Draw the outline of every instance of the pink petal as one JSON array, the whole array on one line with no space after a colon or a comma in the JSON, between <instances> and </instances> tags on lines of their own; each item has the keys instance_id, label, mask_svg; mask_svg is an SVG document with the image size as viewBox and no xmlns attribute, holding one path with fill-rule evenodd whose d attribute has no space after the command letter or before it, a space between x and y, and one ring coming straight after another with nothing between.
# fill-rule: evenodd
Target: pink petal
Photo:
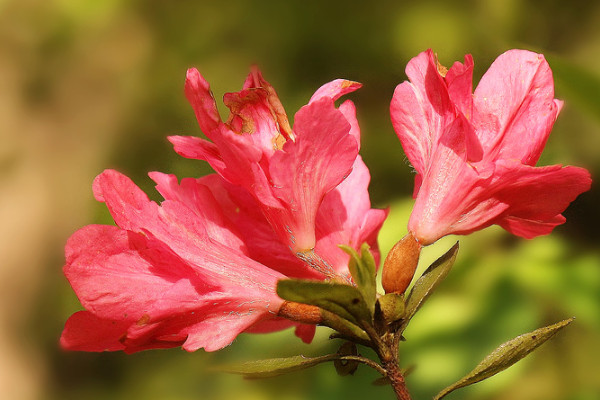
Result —
<instances>
[{"instance_id":1,"label":"pink petal","mask_svg":"<svg viewBox=\"0 0 600 400\"><path fill-rule=\"evenodd\" d=\"M149 310L149 315L156 315L134 325L129 328L124 344L131 348L145 347L157 341L183 342L183 348L188 351L193 351L203 348L207 351L216 351L230 344L236 337L258 321L271 318L275 315L271 305L268 300L257 298L240 298L237 293L216 293L205 297L197 303L195 308L190 308L177 314L160 314L153 310Z\"/></svg>"},{"instance_id":2,"label":"pink petal","mask_svg":"<svg viewBox=\"0 0 600 400\"><path fill-rule=\"evenodd\" d=\"M430 244L450 233L461 233L481 227L502 213L506 206L495 201L486 202L489 196L489 184L493 171L493 165L482 165L474 166L468 163L468 148L465 133L470 127L469 122L460 114L457 119L450 125L446 129L435 149L435 156L429 169L424 177L408 224L409 229L422 245Z\"/></svg>"},{"instance_id":3,"label":"pink petal","mask_svg":"<svg viewBox=\"0 0 600 400\"><path fill-rule=\"evenodd\" d=\"M472 94L472 79L474 63L471 54L465 56L464 63L456 62L453 65L448 71L445 77L445 81L448 88L448 92L451 100L458 109L467 119L471 119L473 103Z\"/></svg>"},{"instance_id":4,"label":"pink petal","mask_svg":"<svg viewBox=\"0 0 600 400\"><path fill-rule=\"evenodd\" d=\"M243 135L248 142L247 146L261 149L263 153L269 156L278 148L279 144L285 142L285 138L279 133L277 122L273 112L268 101L268 95L267 91L260 88L244 90L236 93L227 93L224 97L224 104L232 111L227 125L238 134Z\"/></svg>"},{"instance_id":5,"label":"pink petal","mask_svg":"<svg viewBox=\"0 0 600 400\"><path fill-rule=\"evenodd\" d=\"M171 136L167 138L173 145L176 152L180 155L186 158L204 160L208 162L215 171L221 172L225 170L226 166L216 145L208 141L196 137L184 136Z\"/></svg>"},{"instance_id":6,"label":"pink petal","mask_svg":"<svg viewBox=\"0 0 600 400\"><path fill-rule=\"evenodd\" d=\"M406 68L406 73L411 81L402 83L396 87L392 100L390 108L392 123L408 159L419 175L424 175L430 163L432 147L439 138L444 128L447 115L454 113L450 102L445 84L437 69L433 52L429 50L420 54L409 62Z\"/></svg>"},{"instance_id":7,"label":"pink petal","mask_svg":"<svg viewBox=\"0 0 600 400\"><path fill-rule=\"evenodd\" d=\"M281 241L261 211L259 203L244 189L230 184L217 175L212 174L197 180L198 185L204 185L212 192L225 216L235 225L243 238L247 253L251 258L281 273L286 276L304 279L324 279L323 275L318 273L300 260L292 253L287 245Z\"/></svg>"},{"instance_id":8,"label":"pink petal","mask_svg":"<svg viewBox=\"0 0 600 400\"><path fill-rule=\"evenodd\" d=\"M349 134L350 136L354 137L358 146L358 150L360 150L360 129L356 115L356 108L354 104L351 100L347 100L341 104L338 109L344 116L351 126Z\"/></svg>"},{"instance_id":9,"label":"pink petal","mask_svg":"<svg viewBox=\"0 0 600 400\"><path fill-rule=\"evenodd\" d=\"M185 93L187 98L194 110L201 129L206 136L212 139L214 132L218 132L221 121L214 97L207 82L197 69L194 68L187 70L185 86Z\"/></svg>"},{"instance_id":10,"label":"pink petal","mask_svg":"<svg viewBox=\"0 0 600 400\"><path fill-rule=\"evenodd\" d=\"M60 346L66 350L95 352L125 350L125 346L119 341L122 337L131 323L127 321L119 321L107 320L99 318L87 311L81 311L75 313L68 319L66 323L60 339Z\"/></svg>"},{"instance_id":11,"label":"pink petal","mask_svg":"<svg viewBox=\"0 0 600 400\"><path fill-rule=\"evenodd\" d=\"M320 87L313 95L310 99L308 105L323 98L329 98L333 100L337 100L344 95L352 92L362 87L362 84L352 81L341 79L336 79Z\"/></svg>"},{"instance_id":12,"label":"pink petal","mask_svg":"<svg viewBox=\"0 0 600 400\"><path fill-rule=\"evenodd\" d=\"M156 190L167 200L178 202L184 205L190 210L196 214L199 219L203 220L207 233L210 238L231 248L244 252L244 243L240 237L238 227L229 221L225 216L221 205L211 192L208 187L199 184L195 179L189 178L184 178L179 185L176 176L164 174L157 172L152 172L148 175L157 183Z\"/></svg>"},{"instance_id":13,"label":"pink petal","mask_svg":"<svg viewBox=\"0 0 600 400\"><path fill-rule=\"evenodd\" d=\"M560 108L561 103L555 100L552 73L547 63L542 55L523 50L510 50L497 58L481 80L474 94L474 109L473 122L488 159L516 159L527 165L535 165L540 156Z\"/></svg>"},{"instance_id":14,"label":"pink petal","mask_svg":"<svg viewBox=\"0 0 600 400\"><path fill-rule=\"evenodd\" d=\"M287 237L294 251L301 251L311 249L315 246L314 226L317 210L325 194L338 185L350 172L359 149L355 139L349 135L350 126L342 113L334 107L333 101L328 98L323 98L300 109L295 118L295 132L297 136L296 142L289 141L284 145L283 150L274 154L269 167L275 197L280 198L286 205L279 215L268 217L281 237Z\"/></svg>"},{"instance_id":15,"label":"pink petal","mask_svg":"<svg viewBox=\"0 0 600 400\"><path fill-rule=\"evenodd\" d=\"M501 202L511 205L504 214L504 217L497 223L514 234L528 238L550 233L554 227L565 222L565 218L561 214L578 195L590 189L591 185L591 179L588 170L576 167L563 167L559 165L538 168L522 165L509 161L499 161L498 166L498 182L499 187L497 197Z\"/></svg>"},{"instance_id":16,"label":"pink petal","mask_svg":"<svg viewBox=\"0 0 600 400\"><path fill-rule=\"evenodd\" d=\"M370 177L369 171L359 155L354 164L352 172L343 182L325 196L318 212L317 219L317 244L314 251L328 262L336 272L346 275L349 258L347 254L339 248L339 245L346 245L358 250L364 242L368 243L373 251L377 253L377 234L387 214L386 210L372 210L369 197L368 188Z\"/></svg>"},{"instance_id":17,"label":"pink petal","mask_svg":"<svg viewBox=\"0 0 600 400\"><path fill-rule=\"evenodd\" d=\"M187 287L179 286L179 294L197 302L200 290L204 291L211 290L211 286L200 280L195 272L159 243L153 242L142 236L127 232L113 226L89 225L76 232L69 240L66 247L67 261L63 271L84 307L99 317L106 319L136 321L181 279L186 279ZM181 303L178 301L164 306L172 311L181 307Z\"/></svg>"},{"instance_id":18,"label":"pink petal","mask_svg":"<svg viewBox=\"0 0 600 400\"><path fill-rule=\"evenodd\" d=\"M159 209L156 203L150 202L145 194L128 178L114 171L107 171L96 178L96 187L101 189L103 197L115 221L122 228L151 235L166 245L194 269L208 276L213 276L215 280L223 279L232 284L238 284L248 289L253 288L265 295L264 291L273 292L277 280L281 275L260 264L253 261L243 254L211 238L206 222L181 203L176 201L166 200ZM279 299L273 294L274 299Z\"/></svg>"}]
</instances>

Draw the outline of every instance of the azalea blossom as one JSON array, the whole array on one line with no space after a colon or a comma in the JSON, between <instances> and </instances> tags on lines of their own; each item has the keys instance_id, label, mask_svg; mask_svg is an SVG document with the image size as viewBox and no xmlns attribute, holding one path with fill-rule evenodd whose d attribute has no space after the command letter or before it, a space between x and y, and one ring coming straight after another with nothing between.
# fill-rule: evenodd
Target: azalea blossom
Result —
<instances>
[{"instance_id":1,"label":"azalea blossom","mask_svg":"<svg viewBox=\"0 0 600 400\"><path fill-rule=\"evenodd\" d=\"M473 94L472 88L473 58L465 55L464 63L457 62L448 70L439 64L432 50L427 50L411 60L405 69L409 80L397 86L391 104L392 123L408 158L416 172L414 193L415 203L408 225L409 230L422 245L427 245L448 234L467 234L497 223L513 234L527 238L550 233L554 227L566 221L561 214L578 195L590 188L591 180L588 171L577 167L556 165L535 167L562 105L561 101L554 98L553 77L548 64L542 55L523 50L510 50L498 57L483 77Z\"/></svg>"},{"instance_id":2,"label":"azalea blossom","mask_svg":"<svg viewBox=\"0 0 600 400\"><path fill-rule=\"evenodd\" d=\"M295 326L297 335L307 343L314 337L315 327L283 319L277 315L283 302L275 293L277 281L287 277L311 279L348 279L348 256L337 246L343 244L358 249L366 241L378 260L377 234L388 212L371 208L368 191L369 171L360 157L355 153L350 168L337 184L327 190L321 187L303 197L294 181L283 179L274 193L296 193L297 209L287 209L291 205L282 201L275 215L295 218L296 211L315 208L311 226L303 225L315 235L311 251L298 254L291 249L287 236L282 236L279 227L250 188L259 187L265 177L258 173L246 175L238 181L213 174L198 179L186 178L179 182L175 176L155 172L149 173L164 200L159 204L150 200L130 179L116 171L108 170L97 176L93 186L96 199L106 204L117 226L89 225L74 233L67 243L64 272L85 309L74 314L67 321L60 341L65 349L89 351L121 350L132 352L153 348L182 347L190 352L200 348L211 351L227 346L242 332L269 332ZM348 129L346 133L358 151L359 132L350 102L336 110L328 94L344 92L339 80L320 88L313 98L325 96L325 100L310 103L325 105L327 115L332 115ZM304 163L300 157L310 157L313 150L305 148L300 152L295 146L308 146L300 138L302 134L288 130L285 135L297 138L270 168L271 175L297 170ZM239 137L262 133L253 138L244 137L250 144L249 153L266 150L253 144L265 139L263 131L236 133L232 132L235 149L243 144ZM331 132L318 130L304 135L312 140ZM245 123L256 126L267 122L249 115ZM239 109L252 110L254 98L249 96L250 104L238 103ZM170 138L177 146L194 140L186 138ZM232 166L224 175L238 173ZM304 185L315 183L306 177ZM257 93L264 94L263 88L255 88ZM243 179L258 179L255 184ZM320 161L308 161L319 167ZM305 124L320 125L306 120ZM229 154L226 147L221 153Z\"/></svg>"},{"instance_id":3,"label":"azalea blossom","mask_svg":"<svg viewBox=\"0 0 600 400\"><path fill-rule=\"evenodd\" d=\"M307 105L301 108L295 115L293 130L276 92L256 68L250 73L240 92L225 94L224 103L232 111L226 123L222 121L208 83L196 69L190 69L187 73L185 92L195 111L201 130L211 141L193 137L174 136L169 138L178 153L183 156L207 161L227 182L244 187L258 203L261 210L275 231L295 253L311 255L316 245L315 223L318 210L325 195L339 185L351 172L359 152L359 131L354 104L346 100L338 109L333 102L343 95L358 89L361 85L355 82L339 79L325 85L314 94Z\"/></svg>"}]
</instances>

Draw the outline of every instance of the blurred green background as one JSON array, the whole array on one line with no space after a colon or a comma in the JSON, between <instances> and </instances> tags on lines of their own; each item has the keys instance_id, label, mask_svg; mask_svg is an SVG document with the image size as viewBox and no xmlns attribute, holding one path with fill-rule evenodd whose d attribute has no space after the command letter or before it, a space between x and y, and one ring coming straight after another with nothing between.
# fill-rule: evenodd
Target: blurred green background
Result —
<instances>
[{"instance_id":1,"label":"blurred green background","mask_svg":"<svg viewBox=\"0 0 600 400\"><path fill-rule=\"evenodd\" d=\"M395 85L406 79L403 69L409 59L430 46L447 67L467 53L474 55L476 81L499 53L516 46L545 53L555 73L557 96L566 102L540 164L564 163L588 167L595 177L600 171L600 2L592 1L343 1L210 1L0 0L0 255L0 399L325 399L394 398L390 388L370 386L377 375L361 366L354 377L338 377L330 364L269 381L250 381L206 371L212 363L296 354L311 355L336 350L321 327L312 346L303 345L288 331L270 335L242 335L228 349L215 353L187 353L179 349L144 352L128 356L118 353L65 353L56 346L65 319L80 306L61 272L63 243L74 230L91 222L107 222L107 211L91 197L91 180L106 167L118 168L150 193L153 187L145 172L155 170L191 177L211 172L205 163L178 158L165 138L169 134L200 134L192 111L182 94L186 68L195 66L207 77L218 99L225 92L238 90L251 64L256 62L276 89L290 117L322 83L341 77L363 82L364 88L350 97L356 102L363 135L362 154L372 173L371 196L376 207L392 206L391 216L382 231L381 244L384 254L404 233L411 206L412 173L389 121L388 107ZM591 191L579 197L566 212L568 221L550 236L528 241L515 238L494 227L462 239L458 261L451 275L408 328L402 363L419 365L407 382L416 399L426 399L470 370L484 355L509 338L574 315L578 320L527 360L490 380L456 392L448 399L585 400L600 399L600 305L599 192L596 184ZM447 250L457 238L446 238L425 251L420 269Z\"/></svg>"}]
</instances>

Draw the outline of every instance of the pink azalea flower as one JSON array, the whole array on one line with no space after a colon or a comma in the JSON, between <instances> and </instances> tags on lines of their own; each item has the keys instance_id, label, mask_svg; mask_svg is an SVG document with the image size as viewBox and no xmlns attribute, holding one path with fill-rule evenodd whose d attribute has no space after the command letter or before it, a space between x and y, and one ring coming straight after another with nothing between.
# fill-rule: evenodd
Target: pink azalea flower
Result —
<instances>
[{"instance_id":1,"label":"pink azalea flower","mask_svg":"<svg viewBox=\"0 0 600 400\"><path fill-rule=\"evenodd\" d=\"M496 223L516 235L529 238L550 233L554 227L566 221L561 212L581 193L588 190L591 184L590 175L585 169L559 165L535 167L562 105L561 101L554 99L553 77L549 66L542 55L522 50L510 50L498 57L472 93L473 58L467 54L464 63L457 62L448 70L438 64L432 50L427 50L410 61L405 70L410 81L397 86L391 104L392 123L408 158L416 171L414 195L416 199L408 228L422 245L429 244L448 234L467 234Z\"/></svg>"},{"instance_id":2,"label":"pink azalea flower","mask_svg":"<svg viewBox=\"0 0 600 400\"><path fill-rule=\"evenodd\" d=\"M226 94L223 100L232 112L226 123L221 120L209 85L196 69L189 69L187 75L185 93L194 109L201 129L211 142L195 137L170 137L176 151L184 157L206 160L228 182L245 188L256 200L262 212L280 238L296 253L303 253L310 259L317 240L315 228L318 210L326 194L338 186L350 173L358 155L359 145L359 132L354 105L348 100L336 109L334 101L343 95L359 88L359 83L343 80L336 80L321 87L313 96L308 104L300 109L294 118L294 127L292 131L285 112L274 90L257 69L253 70L246 80L240 92Z\"/></svg>"},{"instance_id":3,"label":"pink azalea flower","mask_svg":"<svg viewBox=\"0 0 600 400\"><path fill-rule=\"evenodd\" d=\"M152 201L129 179L116 171L108 170L98 176L93 184L96 199L105 202L117 226L91 225L78 230L67 242L64 272L85 309L72 315L67 322L61 338L61 345L67 349L88 351L121 350L132 352L153 348L182 347L189 351L203 348L208 351L217 350L229 344L242 332L269 332L295 326L297 335L306 342L311 341L315 331L314 325L299 324L276 316L283 302L275 293L277 280L287 277L314 279L348 279L348 256L337 245L344 244L359 249L363 242L368 243L378 260L376 236L388 211L371 209L368 191L369 172L359 156L355 154L350 167L334 186L326 190L331 182L303 195L297 182L286 178L279 179L282 186L259 188L266 175L260 173L261 163L255 165L241 157L238 163L216 170L233 179L226 180L215 174L198 179L186 178L179 183L175 176L154 172L150 174L164 200L160 205ZM337 160L314 160L316 150L308 147L320 138L311 132L285 145L281 156L271 158L270 179L286 170L296 173L306 157L323 179L332 181L333 172L319 171L323 162L338 166ZM320 89L310 102L322 105L312 110L319 116L331 117L349 129L339 141L352 142L357 152L360 136L352 105L346 102L336 111L330 95L348 90L340 80ZM303 213L294 227L310 230L315 239L311 250L296 254L290 247L290 235L281 235L281 221L296 221L296 212ZM249 154L269 150L255 144L265 140L264 132L253 138L226 130L228 125L220 129L232 138L234 150L242 151L242 138L249 141ZM190 149L189 142L198 143L199 148L210 148L213 143L187 138L171 138L175 145ZM256 196L260 190L270 193L270 201L281 201L272 213ZM295 175L304 185L321 184L304 172ZM272 88L263 82L267 89L250 90L262 96ZM243 123L258 126L268 122L250 119ZM313 214L310 226L304 219L308 210ZM289 140L295 133L279 127ZM226 148L221 153L234 154L233 150ZM280 116L277 127L286 125ZM317 133L326 136L332 133L326 130ZM234 169L246 165L249 171ZM239 108L253 110L252 104ZM315 124L304 118L304 124ZM319 111L324 104L325 115ZM235 177L238 171L244 178ZM279 199L281 193L288 195Z\"/></svg>"},{"instance_id":4,"label":"pink azalea flower","mask_svg":"<svg viewBox=\"0 0 600 400\"><path fill-rule=\"evenodd\" d=\"M60 343L67 349L88 351L121 350L131 352L151 348L183 346L189 352L202 347L209 351L216 350L229 344L240 333L260 320L274 318L282 302L274 290L277 280L285 276L253 260L244 253L244 244L207 187L187 181L181 185L162 175L152 175L166 199L160 206L150 200L131 180L115 171L108 170L98 176L94 183L94 192L97 199L105 202L118 226L90 225L79 230L70 238L66 246L65 274L86 310L74 314L67 322Z\"/></svg>"}]
</instances>

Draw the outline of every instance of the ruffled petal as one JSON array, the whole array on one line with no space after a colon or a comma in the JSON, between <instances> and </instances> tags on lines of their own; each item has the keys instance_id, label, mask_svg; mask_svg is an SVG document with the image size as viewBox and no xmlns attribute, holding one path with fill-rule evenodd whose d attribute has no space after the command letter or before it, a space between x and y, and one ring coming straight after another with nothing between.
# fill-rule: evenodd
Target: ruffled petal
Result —
<instances>
[{"instance_id":1,"label":"ruffled petal","mask_svg":"<svg viewBox=\"0 0 600 400\"><path fill-rule=\"evenodd\" d=\"M429 167L432 156L432 148L441 136L446 126L455 116L455 109L450 100L446 85L437 68L437 61L432 51L429 50L418 55L409 62L406 68L406 73L410 80L397 86L393 96L390 108L392 123L405 151L406 156L419 175L424 175Z\"/></svg>"},{"instance_id":2,"label":"ruffled petal","mask_svg":"<svg viewBox=\"0 0 600 400\"><path fill-rule=\"evenodd\" d=\"M187 70L185 86L185 93L188 100L192 106L196 115L200 127L205 135L212 139L215 132L218 132L221 121L214 97L207 82L197 69L192 68Z\"/></svg>"},{"instance_id":3,"label":"ruffled petal","mask_svg":"<svg viewBox=\"0 0 600 400\"><path fill-rule=\"evenodd\" d=\"M317 90L310 99L308 105L323 98L329 98L333 100L337 100L341 97L358 89L362 87L362 84L352 81L341 79L337 79L325 84L318 89Z\"/></svg>"},{"instance_id":4,"label":"ruffled petal","mask_svg":"<svg viewBox=\"0 0 600 400\"><path fill-rule=\"evenodd\" d=\"M467 162L469 149L465 132L470 126L466 118L460 115L445 131L435 148L435 156L432 160L432 165L425 176L415 202L408 226L414 237L423 245L431 244L440 238L451 233L465 233L486 226L504 210L505 206L494 201L488 202L489 196L489 184L493 171L493 165L473 165Z\"/></svg>"},{"instance_id":5,"label":"ruffled petal","mask_svg":"<svg viewBox=\"0 0 600 400\"><path fill-rule=\"evenodd\" d=\"M358 154L358 146L355 139L349 135L350 125L341 112L334 107L333 100L325 97L304 107L296 114L294 127L297 138L296 142L288 141L280 152L276 152L272 157L269 169L275 197L282 199L286 206L278 216L267 216L280 236L286 238L294 251L302 251L315 248L315 219L318 208L325 194L334 188L350 173L352 165Z\"/></svg>"},{"instance_id":6,"label":"ruffled petal","mask_svg":"<svg viewBox=\"0 0 600 400\"><path fill-rule=\"evenodd\" d=\"M203 185L199 185L196 179L188 178L184 178L179 185L177 178L173 175L169 175L157 172L152 172L148 175L157 183L156 188L159 193L167 200L181 203L194 212L199 219L203 220L205 229L210 238L231 248L243 252L245 251L244 243L239 232L238 227L225 217L221 204L213 195L209 188Z\"/></svg>"},{"instance_id":7,"label":"ruffled petal","mask_svg":"<svg viewBox=\"0 0 600 400\"><path fill-rule=\"evenodd\" d=\"M456 62L453 65L448 71L445 77L445 81L448 88L448 92L451 100L458 109L467 119L471 119L473 106L472 89L472 79L474 64L472 56L469 54L464 57L464 63Z\"/></svg>"},{"instance_id":8,"label":"ruffled petal","mask_svg":"<svg viewBox=\"0 0 600 400\"><path fill-rule=\"evenodd\" d=\"M554 227L565 222L565 218L561 214L576 197L591 188L591 178L589 172L582 168L568 166L564 167L557 165L537 168L519 164L513 161L499 161L497 169L498 192L496 196L498 200L509 205L503 216L497 223L515 235L530 238L551 233Z\"/></svg>"},{"instance_id":9,"label":"ruffled petal","mask_svg":"<svg viewBox=\"0 0 600 400\"><path fill-rule=\"evenodd\" d=\"M211 291L213 287L161 244L134 233L125 231L113 226L97 225L89 225L76 232L69 240L66 247L67 261L63 271L82 304L86 309L100 318L134 322L141 318L145 312L175 284L184 278L188 286L180 288L180 295L192 301L197 300L201 292ZM167 312L177 312L181 306L180 300L170 303L163 303L163 309Z\"/></svg>"},{"instance_id":10,"label":"ruffled petal","mask_svg":"<svg viewBox=\"0 0 600 400\"><path fill-rule=\"evenodd\" d=\"M315 250L335 271L341 274L347 273L349 257L338 245L346 245L358 250L364 242L368 243L372 251L378 256L377 235L387 214L386 210L372 210L369 197L368 188L370 177L370 173L359 155L354 163L352 172L343 182L325 196L317 214L317 243Z\"/></svg>"},{"instance_id":11,"label":"ruffled petal","mask_svg":"<svg viewBox=\"0 0 600 400\"><path fill-rule=\"evenodd\" d=\"M482 78L473 96L474 108L473 123L488 159L516 159L527 165L535 165L541 154L561 106L561 102L554 99L554 87L552 73L548 64L542 55L523 50L510 50L498 57Z\"/></svg>"},{"instance_id":12,"label":"ruffled petal","mask_svg":"<svg viewBox=\"0 0 600 400\"><path fill-rule=\"evenodd\" d=\"M223 213L237 229L243 239L247 254L253 259L288 277L307 279L323 279L324 276L308 266L296 257L285 243L281 241L261 211L259 203L246 191L241 187L229 184L216 174L204 176L196 181L198 185L203 185L209 189L217 201Z\"/></svg>"}]
</instances>

